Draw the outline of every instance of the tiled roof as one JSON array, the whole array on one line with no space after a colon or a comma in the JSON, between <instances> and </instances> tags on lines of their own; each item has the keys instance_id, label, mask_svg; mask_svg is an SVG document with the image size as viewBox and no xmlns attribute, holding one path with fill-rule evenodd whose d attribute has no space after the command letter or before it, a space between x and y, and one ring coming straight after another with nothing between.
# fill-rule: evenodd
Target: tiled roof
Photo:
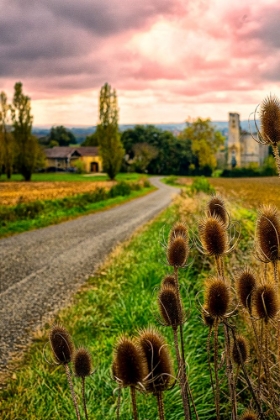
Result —
<instances>
[{"instance_id":1,"label":"tiled roof","mask_svg":"<svg viewBox=\"0 0 280 420\"><path fill-rule=\"evenodd\" d=\"M72 156L73 154L83 156L98 156L98 148L96 147L65 147L55 146L57 147L49 148L44 150L45 153L47 158L68 158Z\"/></svg>"}]
</instances>

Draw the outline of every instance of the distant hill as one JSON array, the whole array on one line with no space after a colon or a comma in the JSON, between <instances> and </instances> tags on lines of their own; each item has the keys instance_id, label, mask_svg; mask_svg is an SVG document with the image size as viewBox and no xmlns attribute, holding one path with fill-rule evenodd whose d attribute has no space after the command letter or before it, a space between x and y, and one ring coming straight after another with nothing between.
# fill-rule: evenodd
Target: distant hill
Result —
<instances>
[{"instance_id":1,"label":"distant hill","mask_svg":"<svg viewBox=\"0 0 280 420\"><path fill-rule=\"evenodd\" d=\"M96 126L80 127L74 127L66 126L67 129L73 133L76 138L78 143L82 143L88 135L92 134L96 130ZM180 123L169 123L151 124L160 129L170 131L174 133L177 133L181 131L185 128L185 122ZM212 121L213 125L215 126L217 130L221 131L223 135L227 137L228 133L228 121ZM33 134L38 137L44 137L48 135L50 131L50 128L42 127L38 127L34 126L32 130ZM134 128L136 124L119 124L120 131L124 131L128 129ZM249 125L247 120L240 122L242 129L246 131L250 131Z\"/></svg>"}]
</instances>

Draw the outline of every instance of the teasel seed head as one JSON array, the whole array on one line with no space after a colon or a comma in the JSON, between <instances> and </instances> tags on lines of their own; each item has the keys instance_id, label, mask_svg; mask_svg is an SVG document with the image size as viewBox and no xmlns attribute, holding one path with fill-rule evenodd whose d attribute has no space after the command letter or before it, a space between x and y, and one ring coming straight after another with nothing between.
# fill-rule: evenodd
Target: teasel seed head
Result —
<instances>
[{"instance_id":1,"label":"teasel seed head","mask_svg":"<svg viewBox=\"0 0 280 420\"><path fill-rule=\"evenodd\" d=\"M174 276L172 275L167 275L167 277L166 275L162 281L161 285L162 287L166 286L170 286L176 288L176 280Z\"/></svg>"},{"instance_id":2,"label":"teasel seed head","mask_svg":"<svg viewBox=\"0 0 280 420\"><path fill-rule=\"evenodd\" d=\"M159 293L158 298L158 303L161 315L164 322L166 326L171 326L175 329L183 323L182 310L182 304L179 296L178 295L174 286L167 285L162 287Z\"/></svg>"},{"instance_id":3,"label":"teasel seed head","mask_svg":"<svg viewBox=\"0 0 280 420\"><path fill-rule=\"evenodd\" d=\"M171 229L169 237L169 242L172 242L175 238L180 237L182 237L188 244L188 232L186 226L182 223L176 223L172 229Z\"/></svg>"},{"instance_id":4,"label":"teasel seed head","mask_svg":"<svg viewBox=\"0 0 280 420\"><path fill-rule=\"evenodd\" d=\"M240 420L257 420L258 418L257 416L253 411L249 410L245 412L244 412L241 417Z\"/></svg>"},{"instance_id":5,"label":"teasel seed head","mask_svg":"<svg viewBox=\"0 0 280 420\"><path fill-rule=\"evenodd\" d=\"M91 375L92 371L92 361L91 356L88 350L84 348L79 348L75 353L73 362L75 375L79 377L84 378Z\"/></svg>"},{"instance_id":6,"label":"teasel seed head","mask_svg":"<svg viewBox=\"0 0 280 420\"><path fill-rule=\"evenodd\" d=\"M182 267L185 265L188 255L189 249L187 244L184 238L180 236L177 236L176 238L171 241L169 241L167 252L167 257L169 265L173 266L174 267Z\"/></svg>"},{"instance_id":7,"label":"teasel seed head","mask_svg":"<svg viewBox=\"0 0 280 420\"><path fill-rule=\"evenodd\" d=\"M242 336L240 335L236 337L236 341L234 341L232 348L232 357L234 362L239 366L245 364L248 358L248 345L247 340Z\"/></svg>"},{"instance_id":8,"label":"teasel seed head","mask_svg":"<svg viewBox=\"0 0 280 420\"><path fill-rule=\"evenodd\" d=\"M207 212L209 217L216 217L220 219L226 226L228 222L228 215L226 211L224 202L222 198L217 195L216 195L212 197L208 203L207 208Z\"/></svg>"},{"instance_id":9,"label":"teasel seed head","mask_svg":"<svg viewBox=\"0 0 280 420\"><path fill-rule=\"evenodd\" d=\"M210 328L212 328L214 324L215 319L210 315L208 310L206 306L205 306L202 311L202 317L204 324Z\"/></svg>"},{"instance_id":10,"label":"teasel seed head","mask_svg":"<svg viewBox=\"0 0 280 420\"><path fill-rule=\"evenodd\" d=\"M256 235L258 251L264 259L268 262L272 262L276 261L279 257L280 230L280 223L279 212L275 206L267 205L268 206L263 206L259 212L259 214L256 225Z\"/></svg>"},{"instance_id":11,"label":"teasel seed head","mask_svg":"<svg viewBox=\"0 0 280 420\"><path fill-rule=\"evenodd\" d=\"M228 239L227 232L225 224L221 220L221 219L216 216L214 217L208 217L201 222L199 226L199 232L201 243L204 249L208 255L221 256L228 251Z\"/></svg>"},{"instance_id":12,"label":"teasel seed head","mask_svg":"<svg viewBox=\"0 0 280 420\"><path fill-rule=\"evenodd\" d=\"M135 386L142 381L146 375L145 365L145 361L140 347L131 340L125 337L121 337L119 340L115 349L114 360L113 364L114 368L114 376L120 380L123 387L131 386Z\"/></svg>"},{"instance_id":13,"label":"teasel seed head","mask_svg":"<svg viewBox=\"0 0 280 420\"><path fill-rule=\"evenodd\" d=\"M277 97L270 95L264 99L260 107L260 120L262 139L266 144L270 144L275 145L280 142L280 103Z\"/></svg>"},{"instance_id":14,"label":"teasel seed head","mask_svg":"<svg viewBox=\"0 0 280 420\"><path fill-rule=\"evenodd\" d=\"M223 317L227 312L229 308L230 300L230 294L228 288L223 280L219 278L211 278L206 281L205 286L205 303L207 310L209 314L212 318Z\"/></svg>"},{"instance_id":15,"label":"teasel seed head","mask_svg":"<svg viewBox=\"0 0 280 420\"><path fill-rule=\"evenodd\" d=\"M236 289L238 298L240 302L249 312L251 315L252 307L252 299L253 293L257 285L257 281L255 276L253 272L248 268L247 268L240 272L236 279Z\"/></svg>"},{"instance_id":16,"label":"teasel seed head","mask_svg":"<svg viewBox=\"0 0 280 420\"><path fill-rule=\"evenodd\" d=\"M256 314L260 319L264 319L266 323L270 319L275 318L279 308L276 290L271 284L266 284L258 287L256 289L253 296L253 307Z\"/></svg>"},{"instance_id":17,"label":"teasel seed head","mask_svg":"<svg viewBox=\"0 0 280 420\"><path fill-rule=\"evenodd\" d=\"M49 339L54 356L55 360L60 364L67 364L71 362L72 357L74 350L74 345L72 341L71 337L67 330L63 327L58 325L54 325L51 330L49 335Z\"/></svg>"},{"instance_id":18,"label":"teasel seed head","mask_svg":"<svg viewBox=\"0 0 280 420\"><path fill-rule=\"evenodd\" d=\"M169 388L172 382L172 373L173 375L172 363L168 348L164 339L156 330L152 329L146 329L140 333L139 339L139 343L144 353L148 368L148 374L147 381L145 385L147 391L155 394L163 391Z\"/></svg>"}]
</instances>

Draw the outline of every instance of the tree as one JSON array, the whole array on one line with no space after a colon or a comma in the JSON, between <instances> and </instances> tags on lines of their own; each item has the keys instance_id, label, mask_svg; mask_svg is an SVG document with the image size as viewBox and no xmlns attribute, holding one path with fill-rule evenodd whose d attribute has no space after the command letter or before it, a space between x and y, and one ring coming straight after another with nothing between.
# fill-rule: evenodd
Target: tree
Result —
<instances>
[{"instance_id":1,"label":"tree","mask_svg":"<svg viewBox=\"0 0 280 420\"><path fill-rule=\"evenodd\" d=\"M15 141L16 146L15 155L15 161L18 172L21 173L26 181L30 181L32 174L40 161L41 163L42 153L37 138L31 134L33 120L33 116L31 114L31 107L30 98L22 93L22 82L17 82L14 87L14 91L13 102L11 106L12 127L12 131Z\"/></svg>"},{"instance_id":2,"label":"tree","mask_svg":"<svg viewBox=\"0 0 280 420\"><path fill-rule=\"evenodd\" d=\"M76 138L72 132L68 130L63 126L57 126L51 128L50 133L48 137L48 141L50 145L54 145L63 146L68 146L71 144L75 144L77 143Z\"/></svg>"},{"instance_id":3,"label":"tree","mask_svg":"<svg viewBox=\"0 0 280 420\"><path fill-rule=\"evenodd\" d=\"M4 167L7 178L10 179L12 173L15 156L15 144L13 136L10 131L9 127L10 117L10 107L7 101L7 97L5 92L1 92L0 95L0 168Z\"/></svg>"},{"instance_id":4,"label":"tree","mask_svg":"<svg viewBox=\"0 0 280 420\"><path fill-rule=\"evenodd\" d=\"M179 139L184 140L189 140L191 143L191 149L193 153L195 158L194 162L195 168L201 171L209 169L211 174L211 171L217 166L216 156L215 156L220 147L224 144L225 139L223 135L218 131L215 128L212 124L210 119L203 119L199 118L193 121L186 121L186 128L179 134Z\"/></svg>"},{"instance_id":5,"label":"tree","mask_svg":"<svg viewBox=\"0 0 280 420\"><path fill-rule=\"evenodd\" d=\"M84 141L81 145L82 146L90 146L94 147L98 146L98 134L96 130L95 132L87 136L86 137Z\"/></svg>"},{"instance_id":6,"label":"tree","mask_svg":"<svg viewBox=\"0 0 280 420\"><path fill-rule=\"evenodd\" d=\"M112 181L119 172L124 154L124 149L121 142L118 127L118 111L116 91L111 89L111 86L106 82L100 91L99 104L99 123L96 130L97 134L99 148L99 152L102 158L104 171L108 174L109 177Z\"/></svg>"},{"instance_id":7,"label":"tree","mask_svg":"<svg viewBox=\"0 0 280 420\"><path fill-rule=\"evenodd\" d=\"M153 146L145 142L141 143L136 143L133 147L134 158L131 162L136 172L138 172L142 173L146 171L146 169L150 162L158 156L158 149Z\"/></svg>"}]
</instances>

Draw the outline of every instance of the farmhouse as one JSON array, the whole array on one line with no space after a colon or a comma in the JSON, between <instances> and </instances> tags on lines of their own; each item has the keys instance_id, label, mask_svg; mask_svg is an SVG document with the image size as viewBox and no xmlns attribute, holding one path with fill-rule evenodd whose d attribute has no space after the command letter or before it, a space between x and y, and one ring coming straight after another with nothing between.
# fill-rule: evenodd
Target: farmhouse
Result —
<instances>
[{"instance_id":1,"label":"farmhouse","mask_svg":"<svg viewBox=\"0 0 280 420\"><path fill-rule=\"evenodd\" d=\"M84 169L86 173L102 172L102 162L101 158L98 153L98 147L57 147L59 146L47 149L44 150L46 157L46 169L51 168L59 170L68 170L75 167L76 162L79 161L84 165Z\"/></svg>"}]
</instances>

